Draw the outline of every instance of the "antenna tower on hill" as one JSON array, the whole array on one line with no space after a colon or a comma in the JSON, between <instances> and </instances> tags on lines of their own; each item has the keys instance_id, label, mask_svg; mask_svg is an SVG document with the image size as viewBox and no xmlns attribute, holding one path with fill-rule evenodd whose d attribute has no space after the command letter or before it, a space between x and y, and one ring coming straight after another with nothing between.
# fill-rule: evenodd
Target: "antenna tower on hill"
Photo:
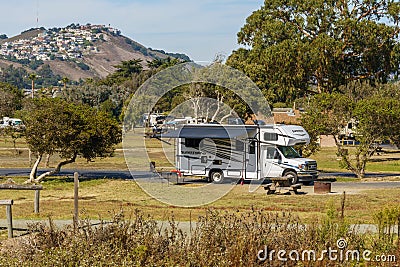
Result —
<instances>
[{"instance_id":1,"label":"antenna tower on hill","mask_svg":"<svg viewBox=\"0 0 400 267\"><path fill-rule=\"evenodd\" d=\"M36 28L39 28L39 0L37 0L36 3Z\"/></svg>"}]
</instances>

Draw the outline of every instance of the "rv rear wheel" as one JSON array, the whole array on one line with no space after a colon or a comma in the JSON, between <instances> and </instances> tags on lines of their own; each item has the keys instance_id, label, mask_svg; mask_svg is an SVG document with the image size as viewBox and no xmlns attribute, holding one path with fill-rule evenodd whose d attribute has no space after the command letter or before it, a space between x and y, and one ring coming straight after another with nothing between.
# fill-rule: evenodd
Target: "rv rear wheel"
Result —
<instances>
[{"instance_id":1,"label":"rv rear wheel","mask_svg":"<svg viewBox=\"0 0 400 267\"><path fill-rule=\"evenodd\" d=\"M220 171L214 171L210 173L210 181L216 183L222 183L224 178L223 173Z\"/></svg>"},{"instance_id":2,"label":"rv rear wheel","mask_svg":"<svg viewBox=\"0 0 400 267\"><path fill-rule=\"evenodd\" d=\"M288 177L290 185L291 184L292 185L297 183L298 181L298 177L296 173L297 172L292 171L287 171L285 174L286 177Z\"/></svg>"}]
</instances>

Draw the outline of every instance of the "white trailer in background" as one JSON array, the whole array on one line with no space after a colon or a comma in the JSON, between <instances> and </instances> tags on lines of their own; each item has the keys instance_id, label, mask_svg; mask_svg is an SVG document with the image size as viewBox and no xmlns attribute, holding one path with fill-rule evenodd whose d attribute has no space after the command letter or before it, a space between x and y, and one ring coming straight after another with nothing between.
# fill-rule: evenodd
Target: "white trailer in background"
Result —
<instances>
[{"instance_id":1,"label":"white trailer in background","mask_svg":"<svg viewBox=\"0 0 400 267\"><path fill-rule=\"evenodd\" d=\"M257 180L287 176L292 184L299 182L310 183L317 179L318 175L316 161L302 157L292 146L310 143L309 134L301 126L293 125L224 125L202 124L199 125L185 125L175 131L166 133L161 137L177 138L176 147L176 168L183 176L199 176L208 178L211 182L220 183L226 178L250 180Z\"/></svg>"},{"instance_id":2,"label":"white trailer in background","mask_svg":"<svg viewBox=\"0 0 400 267\"><path fill-rule=\"evenodd\" d=\"M23 128L24 126L24 125L21 119L16 118L4 117L0 121L0 128L12 127L17 128Z\"/></svg>"}]
</instances>

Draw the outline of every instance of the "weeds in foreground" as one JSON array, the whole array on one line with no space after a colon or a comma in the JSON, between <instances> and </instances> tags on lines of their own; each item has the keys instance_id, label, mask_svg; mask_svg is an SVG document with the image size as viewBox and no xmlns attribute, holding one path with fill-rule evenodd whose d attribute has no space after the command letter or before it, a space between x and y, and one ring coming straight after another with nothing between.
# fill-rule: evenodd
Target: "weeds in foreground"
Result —
<instances>
[{"instance_id":1,"label":"weeds in foreground","mask_svg":"<svg viewBox=\"0 0 400 267\"><path fill-rule=\"evenodd\" d=\"M359 233L355 228L351 229L344 219L328 208L328 215L324 221L318 221L305 225L297 218L288 213L268 213L260 211L228 213L221 213L210 210L193 228L183 229L172 217L167 224L153 220L137 210L130 218L121 213L114 216L113 222L91 225L89 220L80 221L78 226L69 226L62 229L56 228L50 219L49 226L37 224L31 226L31 234L20 239L16 245L2 251L0 255L0 266L352 266L359 265L370 266L368 261L361 256L366 249L377 255L388 255L393 256L390 260L400 259L399 248L393 233L381 232L377 235L369 233ZM332 260L324 251L337 250L336 259ZM360 251L359 259L352 254L347 258L346 251ZM281 254L279 259L279 252L284 250L287 254ZM382 238L390 233L391 237ZM380 242L370 242L375 239Z\"/></svg>"}]
</instances>

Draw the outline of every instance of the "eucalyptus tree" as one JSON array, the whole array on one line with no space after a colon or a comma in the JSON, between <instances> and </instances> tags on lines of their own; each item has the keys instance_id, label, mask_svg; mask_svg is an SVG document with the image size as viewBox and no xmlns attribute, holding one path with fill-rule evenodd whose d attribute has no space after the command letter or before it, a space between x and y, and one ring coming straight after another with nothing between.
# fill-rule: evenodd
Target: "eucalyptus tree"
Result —
<instances>
[{"instance_id":1,"label":"eucalyptus tree","mask_svg":"<svg viewBox=\"0 0 400 267\"><path fill-rule=\"evenodd\" d=\"M237 35L239 44L245 46L233 52L227 60L227 64L245 72L265 93L269 100L284 102L309 93L334 92L339 86L354 80L368 79L385 83L389 80L398 76L400 59L399 32L400 5L398 1L390 0L343 0L339 1L327 0L304 1L300 0L266 0L261 8L248 17L245 24Z\"/></svg>"},{"instance_id":2,"label":"eucalyptus tree","mask_svg":"<svg viewBox=\"0 0 400 267\"><path fill-rule=\"evenodd\" d=\"M62 82L64 86L64 90L66 90L67 86L67 85L70 81L71 80L67 77L63 77L61 80L61 82Z\"/></svg>"},{"instance_id":3,"label":"eucalyptus tree","mask_svg":"<svg viewBox=\"0 0 400 267\"><path fill-rule=\"evenodd\" d=\"M183 61L176 58L166 57L168 58L157 58L151 61L147 61L147 66L151 69L156 69L160 68L162 69L173 66L182 62L184 62Z\"/></svg>"},{"instance_id":4,"label":"eucalyptus tree","mask_svg":"<svg viewBox=\"0 0 400 267\"><path fill-rule=\"evenodd\" d=\"M115 71L114 75L118 77L119 76L125 78L129 78L135 73L139 73L142 71L143 67L141 64L142 60L140 59L133 59L135 60L122 61L119 65L113 66L118 69Z\"/></svg>"}]
</instances>

